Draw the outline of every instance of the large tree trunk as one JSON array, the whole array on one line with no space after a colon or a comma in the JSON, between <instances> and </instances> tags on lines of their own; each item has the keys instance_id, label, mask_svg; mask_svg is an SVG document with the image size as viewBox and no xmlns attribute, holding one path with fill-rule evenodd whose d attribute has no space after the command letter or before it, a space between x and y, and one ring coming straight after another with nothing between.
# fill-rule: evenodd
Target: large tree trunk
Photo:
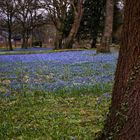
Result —
<instances>
[{"instance_id":1,"label":"large tree trunk","mask_svg":"<svg viewBox=\"0 0 140 140\"><path fill-rule=\"evenodd\" d=\"M112 35L113 21L113 13L114 9L113 11L114 7L113 0L106 0L106 10L105 21L105 25L103 34L102 38L101 45L100 44L98 48L97 46L97 52L110 52L110 47L109 47L112 40Z\"/></svg>"},{"instance_id":2,"label":"large tree trunk","mask_svg":"<svg viewBox=\"0 0 140 140\"><path fill-rule=\"evenodd\" d=\"M100 139L101 140L106 140L110 137L113 140L140 140L140 0L126 0L126 4L124 18L124 25L122 35L122 40L119 58L117 68L115 80L115 83L113 91L112 103L110 111L104 131L104 133Z\"/></svg>"},{"instance_id":3,"label":"large tree trunk","mask_svg":"<svg viewBox=\"0 0 140 140\"><path fill-rule=\"evenodd\" d=\"M83 0L78 0L78 1L75 7L74 8L74 21L72 25L72 27L68 36L66 39L66 41L64 47L64 48L69 49L71 49L73 45L75 37L76 37L78 30L80 26L80 24L83 14Z\"/></svg>"}]
</instances>

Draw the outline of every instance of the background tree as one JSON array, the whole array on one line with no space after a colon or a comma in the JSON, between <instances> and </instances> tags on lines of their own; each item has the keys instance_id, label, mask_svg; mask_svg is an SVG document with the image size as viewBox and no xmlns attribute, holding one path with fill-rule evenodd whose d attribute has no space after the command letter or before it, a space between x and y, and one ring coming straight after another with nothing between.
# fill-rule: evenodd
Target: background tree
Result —
<instances>
[{"instance_id":1,"label":"background tree","mask_svg":"<svg viewBox=\"0 0 140 140\"><path fill-rule=\"evenodd\" d=\"M79 28L81 20L83 13L83 6L84 0L70 0L72 1L66 0L61 0L63 1L55 0L45 0L45 2L46 8L48 12L48 17L49 15L50 19L54 25L56 29L56 35L55 44L55 49L68 48L66 49L72 48L73 43ZM69 16L72 15L71 21L69 23ZM63 45L62 43L63 41Z\"/></svg>"},{"instance_id":2,"label":"background tree","mask_svg":"<svg viewBox=\"0 0 140 140\"><path fill-rule=\"evenodd\" d=\"M67 38L69 34L72 27L72 26L74 19L74 10L72 6L73 5L70 5L68 11L67 10L67 14L66 18L63 32L64 32L64 38Z\"/></svg>"},{"instance_id":3,"label":"background tree","mask_svg":"<svg viewBox=\"0 0 140 140\"><path fill-rule=\"evenodd\" d=\"M78 40L85 39L92 40L91 47L91 48L95 48L96 46L97 39L99 36L99 34L102 34L103 30L104 16L105 4L105 0L97 0L99 1L95 0L91 1L92 0L86 0L84 4L84 11L80 26L77 36Z\"/></svg>"},{"instance_id":4,"label":"background tree","mask_svg":"<svg viewBox=\"0 0 140 140\"><path fill-rule=\"evenodd\" d=\"M8 42L9 50L13 51L11 50L13 50L12 44L12 40L11 42L12 38L12 33L14 21L15 9L15 7L14 0L3 0L5 1L0 1L0 13L1 17L0 18L1 18L1 22L0 23L2 28L6 29L4 30L8 32Z\"/></svg>"},{"instance_id":5,"label":"background tree","mask_svg":"<svg viewBox=\"0 0 140 140\"><path fill-rule=\"evenodd\" d=\"M110 50L109 46L112 41L112 36L113 22L113 18L114 4L114 0L106 0L106 5L105 20L104 31L102 37L101 45L98 47L97 46L97 51L100 52L110 52Z\"/></svg>"},{"instance_id":6,"label":"background tree","mask_svg":"<svg viewBox=\"0 0 140 140\"><path fill-rule=\"evenodd\" d=\"M22 48L27 48L28 46L28 41L29 37L31 34L34 28L38 27L36 26L42 26L40 25L45 24L46 20L45 22L45 13L41 4L40 5L40 1L34 0L17 0L16 3L17 7L16 10L16 14L15 16L17 20L17 24L21 25L20 26L20 28L22 36L23 41L22 46Z\"/></svg>"},{"instance_id":7,"label":"background tree","mask_svg":"<svg viewBox=\"0 0 140 140\"><path fill-rule=\"evenodd\" d=\"M50 19L50 20L54 25L56 29L56 34L55 41L54 46L55 44L55 49L61 49L62 47L62 41L65 33L64 33L67 15L67 13L69 9L70 2L67 0L60 0L62 1L56 0L44 0L44 4L46 8L47 12L48 10L48 15Z\"/></svg>"},{"instance_id":8,"label":"background tree","mask_svg":"<svg viewBox=\"0 0 140 140\"><path fill-rule=\"evenodd\" d=\"M85 1L83 0L73 0L72 2L71 0L71 5L73 9L73 16L74 14L73 18L73 22L69 33L67 38L65 39L65 43L64 48L71 49L74 42L74 40L78 32L80 25L84 10L84 6L83 6Z\"/></svg>"},{"instance_id":9,"label":"background tree","mask_svg":"<svg viewBox=\"0 0 140 140\"><path fill-rule=\"evenodd\" d=\"M140 61L140 7L140 2L139 0L135 0L131 1L130 0L126 0L125 3L124 24L122 35L122 41L121 45L119 58L117 68L115 79L115 83L113 91L112 103L109 116L106 124L104 133L100 139L105 140L109 138L119 140L139 140L140 138L140 121L139 117L140 111Z\"/></svg>"}]
</instances>

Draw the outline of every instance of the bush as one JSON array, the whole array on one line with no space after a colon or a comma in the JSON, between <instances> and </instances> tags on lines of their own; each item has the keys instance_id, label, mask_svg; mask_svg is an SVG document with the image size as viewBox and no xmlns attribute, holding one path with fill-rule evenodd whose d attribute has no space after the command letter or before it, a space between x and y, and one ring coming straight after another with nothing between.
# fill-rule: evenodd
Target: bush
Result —
<instances>
[{"instance_id":1,"label":"bush","mask_svg":"<svg viewBox=\"0 0 140 140\"><path fill-rule=\"evenodd\" d=\"M32 43L33 47L39 47L37 46L42 47L42 41L35 41Z\"/></svg>"}]
</instances>

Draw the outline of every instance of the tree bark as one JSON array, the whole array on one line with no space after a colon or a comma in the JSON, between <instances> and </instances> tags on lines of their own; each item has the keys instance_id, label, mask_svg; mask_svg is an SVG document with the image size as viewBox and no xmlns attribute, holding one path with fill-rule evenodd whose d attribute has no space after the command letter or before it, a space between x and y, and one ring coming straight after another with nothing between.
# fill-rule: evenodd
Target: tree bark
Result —
<instances>
[{"instance_id":1,"label":"tree bark","mask_svg":"<svg viewBox=\"0 0 140 140\"><path fill-rule=\"evenodd\" d=\"M54 45L56 50L61 49L62 49L62 43L63 37L63 33L62 33L58 31L56 31L56 35Z\"/></svg>"},{"instance_id":2,"label":"tree bark","mask_svg":"<svg viewBox=\"0 0 140 140\"><path fill-rule=\"evenodd\" d=\"M26 35L26 44L25 49L28 49L29 44L28 40L29 42L30 32L27 28Z\"/></svg>"},{"instance_id":3,"label":"tree bark","mask_svg":"<svg viewBox=\"0 0 140 140\"><path fill-rule=\"evenodd\" d=\"M72 25L72 27L68 36L66 39L66 41L64 47L64 48L69 49L71 49L74 42L74 40L77 34L78 30L80 26L80 24L83 14L83 0L78 0L76 7L74 9L74 21Z\"/></svg>"},{"instance_id":4,"label":"tree bark","mask_svg":"<svg viewBox=\"0 0 140 140\"><path fill-rule=\"evenodd\" d=\"M22 33L22 49L24 49L26 45L26 40L25 33Z\"/></svg>"},{"instance_id":5,"label":"tree bark","mask_svg":"<svg viewBox=\"0 0 140 140\"><path fill-rule=\"evenodd\" d=\"M121 45L119 58L116 72L114 89L113 90L112 104L111 106L110 113L107 120L103 134L99 139L100 140L106 140L110 137L113 140L140 140L140 7L140 2L139 0L135 0L131 1L130 0L126 0L125 8L124 21L124 25L122 35L122 41Z\"/></svg>"},{"instance_id":6,"label":"tree bark","mask_svg":"<svg viewBox=\"0 0 140 140\"><path fill-rule=\"evenodd\" d=\"M9 16L8 18L8 23L7 21L8 27L8 40L9 50L12 51L13 51L12 43L11 38L12 40L12 28L11 30L12 26L12 21L10 20L12 20Z\"/></svg>"},{"instance_id":7,"label":"tree bark","mask_svg":"<svg viewBox=\"0 0 140 140\"><path fill-rule=\"evenodd\" d=\"M8 40L9 50L12 51L13 51L13 49L11 39L12 38L11 33L12 35L11 30L9 30L8 35Z\"/></svg>"},{"instance_id":8,"label":"tree bark","mask_svg":"<svg viewBox=\"0 0 140 140\"><path fill-rule=\"evenodd\" d=\"M91 48L96 48L97 39L97 35L96 37L92 39Z\"/></svg>"},{"instance_id":9,"label":"tree bark","mask_svg":"<svg viewBox=\"0 0 140 140\"><path fill-rule=\"evenodd\" d=\"M106 52L110 52L110 47L109 47L112 40L111 37L112 39L112 35L113 21L113 11L114 7L113 0L106 0L106 9L105 22L104 31L103 33L101 45L100 44L98 48L97 46L97 52L104 52L102 53Z\"/></svg>"},{"instance_id":10,"label":"tree bark","mask_svg":"<svg viewBox=\"0 0 140 140\"><path fill-rule=\"evenodd\" d=\"M23 32L22 35L22 41L23 39L22 43L22 47L23 49L27 49L28 48L27 44L28 46L28 36L26 32Z\"/></svg>"}]
</instances>

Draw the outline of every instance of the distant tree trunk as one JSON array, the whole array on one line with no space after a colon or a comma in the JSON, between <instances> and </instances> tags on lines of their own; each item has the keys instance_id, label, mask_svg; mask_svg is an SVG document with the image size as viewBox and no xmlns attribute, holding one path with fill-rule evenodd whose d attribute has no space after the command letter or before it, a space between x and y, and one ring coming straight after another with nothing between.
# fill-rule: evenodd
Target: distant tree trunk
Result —
<instances>
[{"instance_id":1,"label":"distant tree trunk","mask_svg":"<svg viewBox=\"0 0 140 140\"><path fill-rule=\"evenodd\" d=\"M5 37L4 35L4 43L7 50L9 50L7 39L6 35Z\"/></svg>"},{"instance_id":2,"label":"distant tree trunk","mask_svg":"<svg viewBox=\"0 0 140 140\"><path fill-rule=\"evenodd\" d=\"M11 32L10 30L8 34L8 38L9 50L12 51L13 51L12 43L11 38L12 38L11 33Z\"/></svg>"},{"instance_id":3,"label":"distant tree trunk","mask_svg":"<svg viewBox=\"0 0 140 140\"><path fill-rule=\"evenodd\" d=\"M100 44L98 48L97 46L97 52L110 52L110 47L109 47L112 40L112 35L113 21L113 12L114 6L113 2L114 4L113 0L106 0L106 8L105 23L104 30L102 38L101 45Z\"/></svg>"},{"instance_id":4,"label":"distant tree trunk","mask_svg":"<svg viewBox=\"0 0 140 140\"><path fill-rule=\"evenodd\" d=\"M29 43L29 47L33 47L33 30L31 30L30 38Z\"/></svg>"},{"instance_id":5,"label":"distant tree trunk","mask_svg":"<svg viewBox=\"0 0 140 140\"><path fill-rule=\"evenodd\" d=\"M15 39L14 41L14 47L16 48L17 47L17 43Z\"/></svg>"},{"instance_id":6,"label":"distant tree trunk","mask_svg":"<svg viewBox=\"0 0 140 140\"><path fill-rule=\"evenodd\" d=\"M93 16L97 17L95 18L96 19L92 21L94 21L92 27L92 33L91 31L92 35L91 33L92 37L92 41L91 48L98 48L96 47L98 36L99 38L99 33L100 33L104 32L102 30L103 18L102 20L104 11L105 7L104 9L104 2L105 4L104 0L102 2L99 0L97 0L96 5L98 7L94 7L94 12Z\"/></svg>"},{"instance_id":7,"label":"distant tree trunk","mask_svg":"<svg viewBox=\"0 0 140 140\"><path fill-rule=\"evenodd\" d=\"M22 47L23 49L27 49L28 48L27 44L28 46L28 36L26 32L24 31L22 34L22 41L23 39L22 43Z\"/></svg>"},{"instance_id":8,"label":"distant tree trunk","mask_svg":"<svg viewBox=\"0 0 140 140\"><path fill-rule=\"evenodd\" d=\"M63 37L63 33L62 33L58 31L57 30L56 35L54 44L56 51L58 49L62 49L62 43Z\"/></svg>"},{"instance_id":9,"label":"distant tree trunk","mask_svg":"<svg viewBox=\"0 0 140 140\"><path fill-rule=\"evenodd\" d=\"M26 44L25 49L28 49L29 44L29 40L30 32L27 28L26 35Z\"/></svg>"},{"instance_id":10,"label":"distant tree trunk","mask_svg":"<svg viewBox=\"0 0 140 140\"><path fill-rule=\"evenodd\" d=\"M12 43L11 38L12 40L12 31L11 26L12 22L10 18L8 16L9 20L8 18L8 24L7 22L8 26L8 40L9 50L12 51L13 51Z\"/></svg>"},{"instance_id":11,"label":"distant tree trunk","mask_svg":"<svg viewBox=\"0 0 140 140\"><path fill-rule=\"evenodd\" d=\"M67 38L66 37L66 41L64 47L64 48L69 49L71 49L74 42L74 40L77 34L78 30L80 26L81 18L82 20L83 10L83 0L78 0L78 1L75 7L74 8L74 20L72 26L72 27Z\"/></svg>"},{"instance_id":12,"label":"distant tree trunk","mask_svg":"<svg viewBox=\"0 0 140 140\"><path fill-rule=\"evenodd\" d=\"M122 29L124 19L123 18L124 14L123 16L124 12L123 14L123 9L120 9L117 4L115 4L114 9L114 13L113 28L112 39L112 43L119 44L120 46L120 42ZM118 0L115 0L115 3L118 3Z\"/></svg>"},{"instance_id":13,"label":"distant tree trunk","mask_svg":"<svg viewBox=\"0 0 140 140\"><path fill-rule=\"evenodd\" d=\"M106 140L110 137L113 140L140 140L140 7L140 0L126 0L126 4L124 16L124 25L122 35L122 40L119 58L117 68L115 80L115 83L113 91L112 103L110 111L104 131L103 135L97 140Z\"/></svg>"},{"instance_id":14,"label":"distant tree trunk","mask_svg":"<svg viewBox=\"0 0 140 140\"><path fill-rule=\"evenodd\" d=\"M24 49L26 45L26 39L24 31L22 34L22 48Z\"/></svg>"},{"instance_id":15,"label":"distant tree trunk","mask_svg":"<svg viewBox=\"0 0 140 140\"><path fill-rule=\"evenodd\" d=\"M94 36L96 37L93 37L91 45L91 48L96 48L97 40L97 35ZM98 33L97 32L97 34L98 34Z\"/></svg>"},{"instance_id":16,"label":"distant tree trunk","mask_svg":"<svg viewBox=\"0 0 140 140\"><path fill-rule=\"evenodd\" d=\"M28 49L28 37L26 37L25 40L25 47L23 48Z\"/></svg>"},{"instance_id":17,"label":"distant tree trunk","mask_svg":"<svg viewBox=\"0 0 140 140\"><path fill-rule=\"evenodd\" d=\"M92 39L91 48L96 48L96 39Z\"/></svg>"}]
</instances>

